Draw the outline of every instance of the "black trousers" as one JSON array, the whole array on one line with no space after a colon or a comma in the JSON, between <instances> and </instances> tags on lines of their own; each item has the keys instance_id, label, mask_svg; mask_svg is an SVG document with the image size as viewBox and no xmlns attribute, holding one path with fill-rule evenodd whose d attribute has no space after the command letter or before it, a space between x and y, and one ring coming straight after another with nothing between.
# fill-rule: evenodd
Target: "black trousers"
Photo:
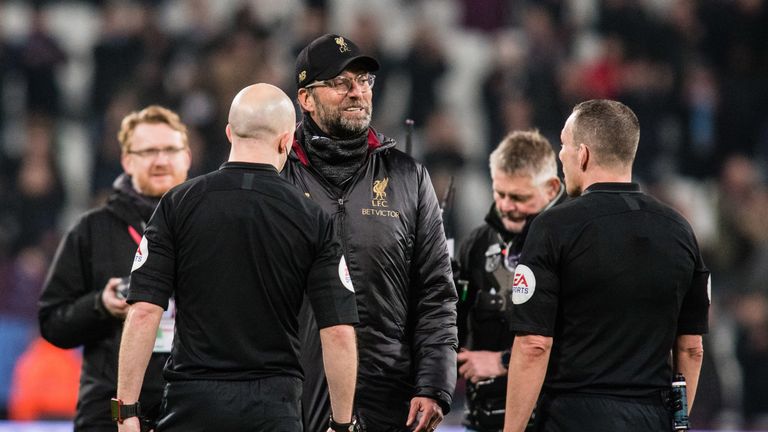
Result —
<instances>
[{"instance_id":1,"label":"black trousers","mask_svg":"<svg viewBox=\"0 0 768 432\"><path fill-rule=\"evenodd\" d=\"M654 432L661 432L672 431L672 421L671 412L664 401L661 393L658 397L636 398L570 393L551 394L545 393L541 397L537 406L536 419L534 430L540 432Z\"/></svg>"},{"instance_id":2,"label":"black trousers","mask_svg":"<svg viewBox=\"0 0 768 432\"><path fill-rule=\"evenodd\" d=\"M303 432L301 417L301 397L302 381L297 377L270 377L249 381L183 381L169 382L166 386L157 432L192 431L231 432L252 431Z\"/></svg>"}]
</instances>

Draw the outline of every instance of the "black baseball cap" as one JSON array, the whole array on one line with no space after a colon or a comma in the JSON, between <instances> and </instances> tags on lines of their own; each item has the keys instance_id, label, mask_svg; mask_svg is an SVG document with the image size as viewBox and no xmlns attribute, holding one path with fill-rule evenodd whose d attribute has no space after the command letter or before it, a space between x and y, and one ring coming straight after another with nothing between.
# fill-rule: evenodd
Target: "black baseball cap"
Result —
<instances>
[{"instance_id":1,"label":"black baseball cap","mask_svg":"<svg viewBox=\"0 0 768 432\"><path fill-rule=\"evenodd\" d=\"M329 79L336 76L354 62L361 65L370 72L377 71L380 67L378 62L373 57L362 55L358 47L351 41L341 36L333 34L325 34L312 41L299 53L296 63L296 69L295 73L297 88L302 88L306 85L315 81Z\"/></svg>"}]
</instances>

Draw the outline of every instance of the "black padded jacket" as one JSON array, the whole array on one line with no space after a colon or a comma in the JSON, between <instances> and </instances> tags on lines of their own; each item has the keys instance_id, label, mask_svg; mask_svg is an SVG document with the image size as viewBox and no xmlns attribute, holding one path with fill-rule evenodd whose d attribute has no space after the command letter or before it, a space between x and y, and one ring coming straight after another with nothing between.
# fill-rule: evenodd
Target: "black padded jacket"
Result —
<instances>
[{"instance_id":1,"label":"black padded jacket","mask_svg":"<svg viewBox=\"0 0 768 432\"><path fill-rule=\"evenodd\" d=\"M110 414L110 399L116 395L118 355L123 322L108 313L101 302L101 293L109 278L129 276L137 246L134 236L142 234L144 225L154 211L154 205L135 194L127 192L131 180L123 175L115 183L115 188L106 205L85 213L61 242L46 280L39 304L39 323L42 336L54 345L63 348L83 347L83 358L75 426L75 430L116 430ZM161 377L167 354L153 354L147 369L140 399L143 411L148 412L159 406L165 381Z\"/></svg>"},{"instance_id":2,"label":"black padded jacket","mask_svg":"<svg viewBox=\"0 0 768 432\"><path fill-rule=\"evenodd\" d=\"M445 413L449 411L456 380L456 352L458 344L456 321L456 295L439 205L426 169L409 156L394 148L395 142L369 128L367 161L341 188L332 186L310 164L302 144L302 128L298 126L295 141L282 175L331 214L341 239L350 279L356 294L360 323L357 328L359 367L355 404L358 413L373 431L385 425L404 426L411 398L423 395L437 400ZM329 413L317 330L304 307L302 338L302 362L306 378L304 394L305 431L325 430Z\"/></svg>"}]
</instances>

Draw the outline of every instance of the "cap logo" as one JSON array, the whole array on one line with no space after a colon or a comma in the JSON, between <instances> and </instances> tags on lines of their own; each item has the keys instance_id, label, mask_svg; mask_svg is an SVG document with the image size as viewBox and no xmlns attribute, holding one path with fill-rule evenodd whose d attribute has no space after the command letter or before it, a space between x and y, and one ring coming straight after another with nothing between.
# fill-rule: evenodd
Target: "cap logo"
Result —
<instances>
[{"instance_id":1,"label":"cap logo","mask_svg":"<svg viewBox=\"0 0 768 432\"><path fill-rule=\"evenodd\" d=\"M306 78L307 74L306 70L302 70L304 71L301 71L298 77L299 78L299 82L303 82Z\"/></svg>"},{"instance_id":2,"label":"cap logo","mask_svg":"<svg viewBox=\"0 0 768 432\"><path fill-rule=\"evenodd\" d=\"M344 39L343 37L337 37L334 39L336 44L340 46L339 51L342 53L351 51L347 43Z\"/></svg>"}]
</instances>

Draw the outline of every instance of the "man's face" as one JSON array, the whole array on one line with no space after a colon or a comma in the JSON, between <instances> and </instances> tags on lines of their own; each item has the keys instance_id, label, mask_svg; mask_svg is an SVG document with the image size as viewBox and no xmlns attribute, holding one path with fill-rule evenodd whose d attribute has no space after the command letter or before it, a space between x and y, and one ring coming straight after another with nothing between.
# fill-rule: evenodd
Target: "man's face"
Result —
<instances>
[{"instance_id":1,"label":"man's face","mask_svg":"<svg viewBox=\"0 0 768 432\"><path fill-rule=\"evenodd\" d=\"M145 196L160 197L171 188L186 180L191 161L191 155L188 147L184 145L182 134L163 123L140 123L134 130L127 153L122 156L122 164L125 172L131 176L134 189Z\"/></svg>"},{"instance_id":2,"label":"man's face","mask_svg":"<svg viewBox=\"0 0 768 432\"><path fill-rule=\"evenodd\" d=\"M349 78L354 82L348 92L341 94L335 89L323 85L302 91L308 91L313 103L303 107L323 132L334 138L348 138L358 136L367 130L370 124L372 111L372 88L359 85L355 80L358 76L367 74L367 71L359 69L349 69L342 72L339 76Z\"/></svg>"},{"instance_id":3,"label":"man's face","mask_svg":"<svg viewBox=\"0 0 768 432\"><path fill-rule=\"evenodd\" d=\"M578 196L582 194L581 177L581 171L579 165L579 149L577 143L574 143L573 132L573 124L575 117L575 112L567 120L561 134L561 140L562 146L559 154L559 158L562 164L563 171L566 190L569 196Z\"/></svg>"},{"instance_id":4,"label":"man's face","mask_svg":"<svg viewBox=\"0 0 768 432\"><path fill-rule=\"evenodd\" d=\"M534 183L534 178L527 174L508 174L492 168L491 172L493 192L495 206L505 229L510 232L516 234L522 232L528 216L539 213L557 195L559 183L550 179L540 184Z\"/></svg>"}]
</instances>

